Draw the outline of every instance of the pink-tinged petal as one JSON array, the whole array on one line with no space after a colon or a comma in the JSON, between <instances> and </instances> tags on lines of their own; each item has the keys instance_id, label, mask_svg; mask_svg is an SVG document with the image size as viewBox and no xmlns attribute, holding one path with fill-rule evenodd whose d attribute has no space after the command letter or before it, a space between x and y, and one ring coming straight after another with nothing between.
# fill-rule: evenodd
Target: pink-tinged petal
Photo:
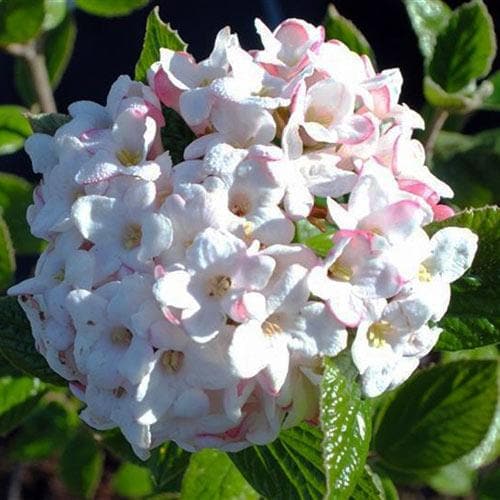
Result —
<instances>
[{"instance_id":1,"label":"pink-tinged petal","mask_svg":"<svg viewBox=\"0 0 500 500\"><path fill-rule=\"evenodd\" d=\"M246 379L253 377L263 369L270 361L268 354L268 341L262 331L260 324L256 321L250 321L237 327L234 332L228 350L229 364L234 375L241 378Z\"/></svg>"},{"instance_id":2,"label":"pink-tinged petal","mask_svg":"<svg viewBox=\"0 0 500 500\"><path fill-rule=\"evenodd\" d=\"M339 136L337 132L337 128L329 129L319 123L310 121L312 122L306 122L302 124L302 127L308 136L312 139L317 142L324 143L330 143L330 144L339 142Z\"/></svg>"},{"instance_id":3,"label":"pink-tinged petal","mask_svg":"<svg viewBox=\"0 0 500 500\"><path fill-rule=\"evenodd\" d=\"M455 215L455 210L450 207L446 205L442 204L439 204L432 207L432 208L434 215L434 220L439 222L447 219Z\"/></svg>"},{"instance_id":4,"label":"pink-tinged petal","mask_svg":"<svg viewBox=\"0 0 500 500\"><path fill-rule=\"evenodd\" d=\"M156 134L156 122L151 118L147 116L147 108L144 106L134 106L123 111L117 118L112 130L113 139L119 147L136 154L140 155L140 159L137 164L142 163L146 158L147 154Z\"/></svg>"},{"instance_id":5,"label":"pink-tinged petal","mask_svg":"<svg viewBox=\"0 0 500 500\"><path fill-rule=\"evenodd\" d=\"M239 274L234 277L234 285L249 290L262 290L268 283L275 268L276 262L272 257L265 255L255 255L244 260L239 270Z\"/></svg>"},{"instance_id":6,"label":"pink-tinged petal","mask_svg":"<svg viewBox=\"0 0 500 500\"><path fill-rule=\"evenodd\" d=\"M368 116L360 115L354 115L347 119L335 127L335 130L338 136L338 142L349 145L356 145L368 141L371 136L377 131L374 123Z\"/></svg>"},{"instance_id":7,"label":"pink-tinged petal","mask_svg":"<svg viewBox=\"0 0 500 500\"><path fill-rule=\"evenodd\" d=\"M306 277L309 270L298 264L292 264L280 277L273 285L272 289L267 298L267 310L269 315L279 311L282 312L294 312L304 304L305 304L309 296L309 290L306 283Z\"/></svg>"},{"instance_id":8,"label":"pink-tinged petal","mask_svg":"<svg viewBox=\"0 0 500 500\"><path fill-rule=\"evenodd\" d=\"M353 287L346 283L339 283L331 280L335 287L335 291L326 301L328 306L337 319L342 323L348 327L355 327L364 319L368 316L368 311L363 299L353 293Z\"/></svg>"},{"instance_id":9,"label":"pink-tinged petal","mask_svg":"<svg viewBox=\"0 0 500 500\"><path fill-rule=\"evenodd\" d=\"M361 220L358 228L368 231L383 235L393 244L394 244L407 238L426 222L428 222L428 215L427 211L423 209L422 205L412 200L402 200L370 214Z\"/></svg>"},{"instance_id":10,"label":"pink-tinged petal","mask_svg":"<svg viewBox=\"0 0 500 500\"><path fill-rule=\"evenodd\" d=\"M262 321L267 317L266 304L266 300L265 296L257 292L249 292L243 294L235 300L231 300L227 305L223 303L223 305L232 319L237 322L241 323L251 319L252 320L257 320Z\"/></svg>"},{"instance_id":11,"label":"pink-tinged petal","mask_svg":"<svg viewBox=\"0 0 500 500\"><path fill-rule=\"evenodd\" d=\"M148 80L151 86L160 100L164 105L172 108L177 111L179 111L179 99L185 89L181 89L173 84L166 73L161 67L159 63L157 63L148 71Z\"/></svg>"},{"instance_id":12,"label":"pink-tinged petal","mask_svg":"<svg viewBox=\"0 0 500 500\"><path fill-rule=\"evenodd\" d=\"M203 124L208 119L214 102L214 100L208 88L198 88L193 90L188 90L181 95L179 103L180 107L180 113L188 125L193 126Z\"/></svg>"},{"instance_id":13,"label":"pink-tinged petal","mask_svg":"<svg viewBox=\"0 0 500 500\"><path fill-rule=\"evenodd\" d=\"M423 264L432 275L450 283L460 278L471 265L477 249L478 236L467 228L451 227L440 229L431 239L431 255Z\"/></svg>"},{"instance_id":14,"label":"pink-tinged petal","mask_svg":"<svg viewBox=\"0 0 500 500\"><path fill-rule=\"evenodd\" d=\"M157 280L153 287L153 292L156 298L161 304L181 309L197 307L195 300L189 291L189 285L191 281L191 276L188 272L179 270L180 271L175 271L167 272L164 276Z\"/></svg>"}]
</instances>

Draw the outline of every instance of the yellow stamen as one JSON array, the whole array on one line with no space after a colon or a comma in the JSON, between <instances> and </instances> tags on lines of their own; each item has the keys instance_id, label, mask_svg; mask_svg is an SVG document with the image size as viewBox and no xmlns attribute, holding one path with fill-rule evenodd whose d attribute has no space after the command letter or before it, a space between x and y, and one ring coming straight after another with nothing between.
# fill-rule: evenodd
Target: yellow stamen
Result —
<instances>
[{"instance_id":1,"label":"yellow stamen","mask_svg":"<svg viewBox=\"0 0 500 500\"><path fill-rule=\"evenodd\" d=\"M265 335L270 336L272 336L280 334L283 332L282 328L277 324L270 321L265 321L262 326L262 329Z\"/></svg>"},{"instance_id":2,"label":"yellow stamen","mask_svg":"<svg viewBox=\"0 0 500 500\"><path fill-rule=\"evenodd\" d=\"M228 292L231 287L232 282L230 278L226 276L222 275L218 275L211 278L208 282L208 289L207 289L209 297L214 297L221 298Z\"/></svg>"},{"instance_id":3,"label":"yellow stamen","mask_svg":"<svg viewBox=\"0 0 500 500\"><path fill-rule=\"evenodd\" d=\"M418 277L419 281L424 282L429 282L432 280L432 276L427 268L422 264L419 267L418 273Z\"/></svg>"},{"instance_id":4,"label":"yellow stamen","mask_svg":"<svg viewBox=\"0 0 500 500\"><path fill-rule=\"evenodd\" d=\"M122 165L126 167L135 166L139 164L142 156L140 152L136 151L129 150L124 148L116 152L116 156L119 161Z\"/></svg>"},{"instance_id":5,"label":"yellow stamen","mask_svg":"<svg viewBox=\"0 0 500 500\"><path fill-rule=\"evenodd\" d=\"M142 229L140 225L132 223L133 224L128 224L125 228L123 235L122 242L125 249L130 250L140 245L142 237Z\"/></svg>"},{"instance_id":6,"label":"yellow stamen","mask_svg":"<svg viewBox=\"0 0 500 500\"><path fill-rule=\"evenodd\" d=\"M132 334L128 328L122 327L117 327L112 330L111 335L111 339L113 343L117 345L121 345L125 346L130 344L132 339Z\"/></svg>"},{"instance_id":7,"label":"yellow stamen","mask_svg":"<svg viewBox=\"0 0 500 500\"><path fill-rule=\"evenodd\" d=\"M347 282L352 278L353 272L349 267L337 261L329 267L328 272L328 276L331 278Z\"/></svg>"},{"instance_id":8,"label":"yellow stamen","mask_svg":"<svg viewBox=\"0 0 500 500\"><path fill-rule=\"evenodd\" d=\"M377 348L383 347L387 342L384 337L391 332L392 326L386 321L379 321L371 325L368 331L368 339L371 346Z\"/></svg>"},{"instance_id":9,"label":"yellow stamen","mask_svg":"<svg viewBox=\"0 0 500 500\"><path fill-rule=\"evenodd\" d=\"M160 360L162 365L167 373L172 374L178 372L182 365L184 357L184 353L180 351L169 350L164 352L161 356Z\"/></svg>"},{"instance_id":10,"label":"yellow stamen","mask_svg":"<svg viewBox=\"0 0 500 500\"><path fill-rule=\"evenodd\" d=\"M65 271L63 268L53 275L53 279L60 282L63 282L65 278Z\"/></svg>"}]
</instances>

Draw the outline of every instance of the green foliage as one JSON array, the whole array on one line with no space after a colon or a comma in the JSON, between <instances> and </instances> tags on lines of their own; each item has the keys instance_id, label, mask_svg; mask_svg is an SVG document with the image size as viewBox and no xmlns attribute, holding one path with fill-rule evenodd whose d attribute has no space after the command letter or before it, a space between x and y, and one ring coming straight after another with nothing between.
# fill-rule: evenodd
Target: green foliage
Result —
<instances>
[{"instance_id":1,"label":"green foliage","mask_svg":"<svg viewBox=\"0 0 500 500\"><path fill-rule=\"evenodd\" d=\"M385 462L395 469L414 470L431 469L449 464L474 449L482 440L488 431L494 414L497 402L497 361L461 361L433 367L418 373L405 383L388 405L376 433L374 442L375 448Z\"/></svg>"},{"instance_id":2,"label":"green foliage","mask_svg":"<svg viewBox=\"0 0 500 500\"><path fill-rule=\"evenodd\" d=\"M147 21L143 46L141 53L135 68L135 79L141 81L146 81L147 73L148 69L154 62L159 60L160 56L160 48L167 48L176 51L182 51L187 49L186 43L181 39L176 31L171 28L169 24L162 21L159 15L159 9L157 6L149 15Z\"/></svg>"},{"instance_id":3,"label":"green foliage","mask_svg":"<svg viewBox=\"0 0 500 500\"><path fill-rule=\"evenodd\" d=\"M9 105L0 105L0 155L10 154L15 152L22 148L24 143L24 140L31 135L31 128L27 119L24 115L25 109L19 106Z\"/></svg>"},{"instance_id":4,"label":"green foliage","mask_svg":"<svg viewBox=\"0 0 500 500\"><path fill-rule=\"evenodd\" d=\"M351 500L385 500L386 498L383 484L379 476L372 471L368 465L365 465L361 475L350 497Z\"/></svg>"},{"instance_id":5,"label":"green foliage","mask_svg":"<svg viewBox=\"0 0 500 500\"><path fill-rule=\"evenodd\" d=\"M43 50L45 57L46 65L52 89L56 89L69 63L72 54L77 32L76 24L72 15L68 14L56 27L46 33L43 39ZM27 64L23 59L17 58L15 65L15 81L16 89L26 105L30 106L34 104L37 100L32 81Z\"/></svg>"},{"instance_id":6,"label":"green foliage","mask_svg":"<svg viewBox=\"0 0 500 500\"><path fill-rule=\"evenodd\" d=\"M266 446L255 446L229 455L242 474L257 492L265 497L278 500L294 498L301 499L316 499L324 496L326 488L321 448L322 433L316 428L304 424L281 432L279 438Z\"/></svg>"},{"instance_id":7,"label":"green foliage","mask_svg":"<svg viewBox=\"0 0 500 500\"><path fill-rule=\"evenodd\" d=\"M60 476L66 486L70 492L86 499L92 499L101 479L103 470L104 456L103 454L90 434L82 428L67 442L60 459Z\"/></svg>"},{"instance_id":8,"label":"green foliage","mask_svg":"<svg viewBox=\"0 0 500 500\"><path fill-rule=\"evenodd\" d=\"M179 492L181 488L182 478L189 464L191 454L185 451L172 442L168 442L152 452L151 457L146 463L151 472L154 486L155 492L159 493L170 492Z\"/></svg>"},{"instance_id":9,"label":"green foliage","mask_svg":"<svg viewBox=\"0 0 500 500\"><path fill-rule=\"evenodd\" d=\"M9 228L14 248L17 255L27 255L36 254L43 250L44 246L44 242L32 236L29 229L26 219L26 211L29 205L32 204L32 192L33 188L31 184L21 177L5 173L0 173L0 206L3 211L3 216Z\"/></svg>"},{"instance_id":10,"label":"green foliage","mask_svg":"<svg viewBox=\"0 0 500 500\"><path fill-rule=\"evenodd\" d=\"M7 45L13 43L23 43L35 38L41 29L45 14L44 9L44 0L0 0L0 45Z\"/></svg>"},{"instance_id":11,"label":"green foliage","mask_svg":"<svg viewBox=\"0 0 500 500\"><path fill-rule=\"evenodd\" d=\"M500 468L494 468L485 475L480 482L479 487L479 493L478 500L498 500L498 493L500 490Z\"/></svg>"},{"instance_id":12,"label":"green foliage","mask_svg":"<svg viewBox=\"0 0 500 500\"><path fill-rule=\"evenodd\" d=\"M362 400L360 387L356 382L357 371L353 365L349 355L341 355L334 359L325 359L325 369L321 389L321 421L324 434L323 451L329 495L340 500L349 498L362 474L369 448L371 433L371 408L368 401Z\"/></svg>"},{"instance_id":13,"label":"green foliage","mask_svg":"<svg viewBox=\"0 0 500 500\"><path fill-rule=\"evenodd\" d=\"M326 37L327 40L336 39L341 41L354 52L363 55L363 54L368 55L372 62L375 64L375 56L369 43L360 30L356 27L352 21L340 15L340 14L332 3L328 7L327 13L323 23L325 27Z\"/></svg>"},{"instance_id":14,"label":"green foliage","mask_svg":"<svg viewBox=\"0 0 500 500\"><path fill-rule=\"evenodd\" d=\"M495 167L500 163L500 129L492 129L473 135L466 135L454 132L441 132L438 137L433 156L433 173L451 186L455 193L453 202L461 207L479 207L484 205L497 203L500 199L500 177Z\"/></svg>"},{"instance_id":15,"label":"green foliage","mask_svg":"<svg viewBox=\"0 0 500 500\"><path fill-rule=\"evenodd\" d=\"M183 500L235 500L242 499L249 500L261 498L251 487L246 481L229 457L225 453L214 450L206 449L192 455L189 466L184 476L182 483L181 496Z\"/></svg>"},{"instance_id":16,"label":"green foliage","mask_svg":"<svg viewBox=\"0 0 500 500\"><path fill-rule=\"evenodd\" d=\"M71 116L59 113L41 113L39 114L28 114L27 117L32 128L34 133L42 133L53 136L59 127L67 123L71 120Z\"/></svg>"},{"instance_id":17,"label":"green foliage","mask_svg":"<svg viewBox=\"0 0 500 500\"><path fill-rule=\"evenodd\" d=\"M165 125L161 130L162 143L165 149L169 151L174 165L175 165L183 160L184 149L195 139L195 135L179 114L174 110L167 107L163 107L163 113L165 120Z\"/></svg>"},{"instance_id":18,"label":"green foliage","mask_svg":"<svg viewBox=\"0 0 500 500\"><path fill-rule=\"evenodd\" d=\"M36 350L34 340L31 333L31 327L23 311L14 297L0 297L0 353L16 368L39 379L52 384L66 386L67 382L54 372L48 365L44 357Z\"/></svg>"},{"instance_id":19,"label":"green foliage","mask_svg":"<svg viewBox=\"0 0 500 500\"><path fill-rule=\"evenodd\" d=\"M9 444L9 459L22 462L40 460L48 458L61 452L67 442L74 433L79 423L78 417L75 412L70 411L60 403L56 401L52 401L45 405L41 405L28 416L24 424L14 436Z\"/></svg>"},{"instance_id":20,"label":"green foliage","mask_svg":"<svg viewBox=\"0 0 500 500\"><path fill-rule=\"evenodd\" d=\"M92 15L107 17L125 16L131 13L135 10L142 8L148 4L149 0L105 0L107 1L99 0L76 0L77 7Z\"/></svg>"},{"instance_id":21,"label":"green foliage","mask_svg":"<svg viewBox=\"0 0 500 500\"><path fill-rule=\"evenodd\" d=\"M53 29L61 23L65 17L67 12L68 8L66 0L44 0L44 6L45 14L42 26L42 30L45 32Z\"/></svg>"},{"instance_id":22,"label":"green foliage","mask_svg":"<svg viewBox=\"0 0 500 500\"><path fill-rule=\"evenodd\" d=\"M429 76L447 92L451 93L460 91L468 87L478 79L485 76L489 73L496 51L496 44L492 20L482 0L474 0L466 4L463 4L452 13L449 22L444 30L439 33L431 60L428 68Z\"/></svg>"},{"instance_id":23,"label":"green foliage","mask_svg":"<svg viewBox=\"0 0 500 500\"><path fill-rule=\"evenodd\" d=\"M482 108L489 110L500 111L500 70L497 70L488 80L492 86L492 92L483 102Z\"/></svg>"},{"instance_id":24,"label":"green foliage","mask_svg":"<svg viewBox=\"0 0 500 500\"><path fill-rule=\"evenodd\" d=\"M14 251L8 227L3 217L0 214L0 289L5 289L11 284L16 267Z\"/></svg>"},{"instance_id":25,"label":"green foliage","mask_svg":"<svg viewBox=\"0 0 500 500\"><path fill-rule=\"evenodd\" d=\"M325 232L322 232L318 227L314 225L306 219L302 219L295 223L295 231L294 242L303 244L310 248L318 255L322 257L326 256L333 246L332 240L332 236L335 231L333 226L327 225Z\"/></svg>"},{"instance_id":26,"label":"green foliage","mask_svg":"<svg viewBox=\"0 0 500 500\"><path fill-rule=\"evenodd\" d=\"M150 473L148 469L125 461L119 468L112 478L111 484L114 492L119 495L126 498L137 498L152 494L154 491Z\"/></svg>"},{"instance_id":27,"label":"green foliage","mask_svg":"<svg viewBox=\"0 0 500 500\"><path fill-rule=\"evenodd\" d=\"M485 207L483 208L464 211L444 221L429 225L426 229L430 235L442 228L450 226L468 227L479 236L478 251L471 267L464 275L452 285L452 295L450 305L446 315L438 325L444 329L436 348L443 350L452 350L469 349L500 342L500 306L498 298L498 284L500 280L500 259L498 251L500 244L500 210L496 207Z\"/></svg>"},{"instance_id":28,"label":"green foliage","mask_svg":"<svg viewBox=\"0 0 500 500\"><path fill-rule=\"evenodd\" d=\"M441 0L403 0L406 8L413 28L417 36L421 54L427 59L432 55L436 41L437 34L447 26L452 10Z\"/></svg>"},{"instance_id":29,"label":"green foliage","mask_svg":"<svg viewBox=\"0 0 500 500\"><path fill-rule=\"evenodd\" d=\"M34 379L27 377L15 377L5 376L0 378L0 436L4 436L12 430L22 424L32 410L35 408L45 391L45 387L38 379Z\"/></svg>"}]
</instances>

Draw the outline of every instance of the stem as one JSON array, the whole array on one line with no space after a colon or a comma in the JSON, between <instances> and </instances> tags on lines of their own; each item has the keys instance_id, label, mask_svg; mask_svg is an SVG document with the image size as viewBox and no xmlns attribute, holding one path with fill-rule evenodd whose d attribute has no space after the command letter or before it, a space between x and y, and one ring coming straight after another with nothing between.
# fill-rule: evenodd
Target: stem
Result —
<instances>
[{"instance_id":1,"label":"stem","mask_svg":"<svg viewBox=\"0 0 500 500\"><path fill-rule=\"evenodd\" d=\"M432 157L434 148L438 135L445 123L449 116L449 114L446 110L437 108L434 113L430 124L428 128L428 132L424 140L424 146L428 164L432 164Z\"/></svg>"},{"instance_id":2,"label":"stem","mask_svg":"<svg viewBox=\"0 0 500 500\"><path fill-rule=\"evenodd\" d=\"M36 40L26 45L14 44L7 46L6 50L13 55L21 57L25 60L28 67L33 85L41 111L47 113L53 113L57 111L43 51L43 45L40 40Z\"/></svg>"}]
</instances>

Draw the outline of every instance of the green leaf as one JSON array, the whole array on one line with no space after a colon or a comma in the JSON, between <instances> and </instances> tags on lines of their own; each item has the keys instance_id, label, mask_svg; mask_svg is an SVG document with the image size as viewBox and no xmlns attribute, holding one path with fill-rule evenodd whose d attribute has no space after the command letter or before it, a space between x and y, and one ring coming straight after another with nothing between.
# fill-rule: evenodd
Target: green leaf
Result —
<instances>
[{"instance_id":1,"label":"green leaf","mask_svg":"<svg viewBox=\"0 0 500 500\"><path fill-rule=\"evenodd\" d=\"M353 365L349 355L341 355L334 359L325 359L325 370L321 387L321 421L324 434L323 451L329 495L340 500L349 498L363 472L368 452L371 435L371 406L368 401L361 399L361 391L359 386L356 382L357 371Z\"/></svg>"},{"instance_id":2,"label":"green leaf","mask_svg":"<svg viewBox=\"0 0 500 500\"><path fill-rule=\"evenodd\" d=\"M392 467L409 471L435 468L449 464L471 451L480 443L487 433L493 418L497 402L497 361L461 361L433 367L417 373L399 389L396 395L387 407L376 433L374 443L377 452Z\"/></svg>"},{"instance_id":3,"label":"green leaf","mask_svg":"<svg viewBox=\"0 0 500 500\"><path fill-rule=\"evenodd\" d=\"M459 112L463 112L475 109L481 105L482 99L475 95L467 95L463 93L450 93L445 91L440 85L433 81L431 77L425 75L423 89L424 95L428 103L437 108L442 108L454 113Z\"/></svg>"},{"instance_id":4,"label":"green leaf","mask_svg":"<svg viewBox=\"0 0 500 500\"><path fill-rule=\"evenodd\" d=\"M192 455L189 466L182 481L181 496L182 500L237 500L242 499L249 500L261 498L246 481L234 464L225 453L215 450L206 449Z\"/></svg>"},{"instance_id":5,"label":"green leaf","mask_svg":"<svg viewBox=\"0 0 500 500\"><path fill-rule=\"evenodd\" d=\"M21 308L14 297L0 297L0 354L4 356L13 366L26 373L49 383L56 385L67 386L67 382L54 372L48 365L44 357L36 350L34 340L31 333L31 328L23 310Z\"/></svg>"},{"instance_id":6,"label":"green leaf","mask_svg":"<svg viewBox=\"0 0 500 500\"><path fill-rule=\"evenodd\" d=\"M0 45L7 45L13 43L24 43L34 38L40 32L44 18L44 0L0 0Z\"/></svg>"},{"instance_id":7,"label":"green leaf","mask_svg":"<svg viewBox=\"0 0 500 500\"><path fill-rule=\"evenodd\" d=\"M429 58L432 55L438 33L447 25L452 12L448 5L440 0L403 0L414 31L418 39L420 50L425 59Z\"/></svg>"},{"instance_id":8,"label":"green leaf","mask_svg":"<svg viewBox=\"0 0 500 500\"><path fill-rule=\"evenodd\" d=\"M5 289L12 283L16 266L14 251L8 227L2 216L0 214L0 290Z\"/></svg>"},{"instance_id":9,"label":"green leaf","mask_svg":"<svg viewBox=\"0 0 500 500\"><path fill-rule=\"evenodd\" d=\"M493 75L489 77L488 81L492 84L492 91L490 95L484 100L482 105L483 109L498 111L500 111L500 70L497 70Z\"/></svg>"},{"instance_id":10,"label":"green leaf","mask_svg":"<svg viewBox=\"0 0 500 500\"><path fill-rule=\"evenodd\" d=\"M149 0L76 0L77 7L90 14L105 17L112 17L125 16L131 13L135 10L142 8L148 4Z\"/></svg>"},{"instance_id":11,"label":"green leaf","mask_svg":"<svg viewBox=\"0 0 500 500\"><path fill-rule=\"evenodd\" d=\"M26 218L26 212L29 205L33 203L32 196L33 187L29 182L22 178L11 174L4 173L0 173L0 207L2 208L4 218L9 228L16 255L28 255L37 254L42 251L45 246L45 242L32 236Z\"/></svg>"},{"instance_id":12,"label":"green leaf","mask_svg":"<svg viewBox=\"0 0 500 500\"><path fill-rule=\"evenodd\" d=\"M179 114L173 109L163 106L163 113L165 120L165 125L161 130L162 143L165 149L169 151L174 165L182 161L184 150L196 137L192 131Z\"/></svg>"},{"instance_id":13,"label":"green leaf","mask_svg":"<svg viewBox=\"0 0 500 500\"><path fill-rule=\"evenodd\" d=\"M148 17L147 21L143 46L140 56L135 68L135 79L141 81L145 82L147 78L147 71L153 63L159 60L160 56L160 48L167 48L176 51L183 51L187 49L187 45L179 36L177 32L171 28L169 24L162 21L159 15L159 8L155 7Z\"/></svg>"},{"instance_id":14,"label":"green leaf","mask_svg":"<svg viewBox=\"0 0 500 500\"><path fill-rule=\"evenodd\" d=\"M500 302L498 296L498 284L500 280L500 255L498 251L500 244L500 210L496 207L487 207L479 209L466 210L444 221L431 224L425 228L430 235L445 227L451 226L468 227L479 236L478 250L471 267L464 275L452 285L452 295L447 314L438 324L444 330L436 347L439 350L452 350L470 349L500 342Z\"/></svg>"},{"instance_id":15,"label":"green leaf","mask_svg":"<svg viewBox=\"0 0 500 500\"><path fill-rule=\"evenodd\" d=\"M332 238L333 230L326 231L328 232L318 234L314 236L307 238L302 242L311 249L318 255L322 257L326 257L326 256L332 248L333 246Z\"/></svg>"},{"instance_id":16,"label":"green leaf","mask_svg":"<svg viewBox=\"0 0 500 500\"><path fill-rule=\"evenodd\" d=\"M51 30L46 33L43 40L43 51L45 55L46 65L52 89L56 89L69 63L72 54L77 31L76 24L72 15L68 14L61 23ZM30 107L37 102L37 98L27 64L23 59L17 58L15 64L15 81L16 89L26 105Z\"/></svg>"},{"instance_id":17,"label":"green leaf","mask_svg":"<svg viewBox=\"0 0 500 500\"><path fill-rule=\"evenodd\" d=\"M22 462L47 459L62 450L72 435L79 424L79 420L76 412L71 412L59 402L55 401L51 401L47 405L41 406L28 417L23 426L9 442L9 458L14 461Z\"/></svg>"},{"instance_id":18,"label":"green leaf","mask_svg":"<svg viewBox=\"0 0 500 500\"><path fill-rule=\"evenodd\" d=\"M119 495L126 498L133 498L142 497L153 493L153 485L150 472L146 467L141 467L127 462L122 464L113 476L111 483L114 492Z\"/></svg>"},{"instance_id":19,"label":"green leaf","mask_svg":"<svg viewBox=\"0 0 500 500\"><path fill-rule=\"evenodd\" d=\"M340 40L351 50L361 55L366 54L375 65L375 58L374 53L369 43L360 30L356 27L352 21L342 16L334 6L332 3L328 7L327 13L323 23L325 27L326 37L327 40L334 39Z\"/></svg>"},{"instance_id":20,"label":"green leaf","mask_svg":"<svg viewBox=\"0 0 500 500\"><path fill-rule=\"evenodd\" d=\"M152 452L151 457L146 463L152 475L155 492L179 492L181 487L182 478L189 464L191 454L185 451L172 442L168 442Z\"/></svg>"},{"instance_id":21,"label":"green leaf","mask_svg":"<svg viewBox=\"0 0 500 500\"><path fill-rule=\"evenodd\" d=\"M90 434L82 428L67 444L63 451L59 462L61 478L70 492L86 499L92 499L102 477L104 459L104 455Z\"/></svg>"},{"instance_id":22,"label":"green leaf","mask_svg":"<svg viewBox=\"0 0 500 500\"><path fill-rule=\"evenodd\" d=\"M433 172L456 192L452 202L460 207L479 207L489 204L493 204L498 201L500 190L500 177L494 166L500 164L500 129L492 129L473 135L465 135L453 132L441 132L438 136L433 155Z\"/></svg>"},{"instance_id":23,"label":"green leaf","mask_svg":"<svg viewBox=\"0 0 500 500\"><path fill-rule=\"evenodd\" d=\"M443 495L464 496L470 494L474 486L477 475L474 470L466 466L461 460L450 464L441 468L435 473L423 477L425 483L430 486L439 493Z\"/></svg>"},{"instance_id":24,"label":"green leaf","mask_svg":"<svg viewBox=\"0 0 500 500\"><path fill-rule=\"evenodd\" d=\"M380 477L372 471L368 465L365 465L364 469L354 489L350 498L352 500L385 500L386 498L383 484Z\"/></svg>"},{"instance_id":25,"label":"green leaf","mask_svg":"<svg viewBox=\"0 0 500 500\"><path fill-rule=\"evenodd\" d=\"M460 91L489 73L496 51L496 43L493 22L482 0L475 0L462 5L453 12L446 27L437 37L433 55L428 68L428 75L447 92L452 93Z\"/></svg>"},{"instance_id":26,"label":"green leaf","mask_svg":"<svg viewBox=\"0 0 500 500\"><path fill-rule=\"evenodd\" d=\"M45 32L53 29L61 23L65 17L67 10L67 0L44 0L44 6L45 14L42 26L42 30Z\"/></svg>"},{"instance_id":27,"label":"green leaf","mask_svg":"<svg viewBox=\"0 0 500 500\"><path fill-rule=\"evenodd\" d=\"M319 429L305 424L281 432L279 438L266 446L255 446L236 453L230 453L229 456L246 479L256 491L265 497L275 500L286 500L290 499L313 500L324 497L326 488L321 447L322 434Z\"/></svg>"},{"instance_id":28,"label":"green leaf","mask_svg":"<svg viewBox=\"0 0 500 500\"><path fill-rule=\"evenodd\" d=\"M481 480L479 486L478 490L479 490L478 500L498 500L498 493L500 490L500 469L497 467L487 472Z\"/></svg>"},{"instance_id":29,"label":"green leaf","mask_svg":"<svg viewBox=\"0 0 500 500\"><path fill-rule=\"evenodd\" d=\"M45 387L39 380L28 377L13 377L8 376L0 378L0 436L4 436L12 430L22 424L24 420L28 417L31 411L35 408L45 391Z\"/></svg>"},{"instance_id":30,"label":"green leaf","mask_svg":"<svg viewBox=\"0 0 500 500\"><path fill-rule=\"evenodd\" d=\"M14 153L23 147L25 139L31 135L31 128L27 119L24 115L25 109L21 107L12 105L0 105L0 155L4 155Z\"/></svg>"},{"instance_id":31,"label":"green leaf","mask_svg":"<svg viewBox=\"0 0 500 500\"><path fill-rule=\"evenodd\" d=\"M104 432L95 433L96 440L101 443L104 448L121 461L127 461L139 466L144 466L146 465L144 461L137 457L130 444L125 438L119 429L115 428Z\"/></svg>"},{"instance_id":32,"label":"green leaf","mask_svg":"<svg viewBox=\"0 0 500 500\"><path fill-rule=\"evenodd\" d=\"M299 243L303 243L307 240L319 235L323 234L321 230L306 219L301 219L295 223L295 231L294 242Z\"/></svg>"},{"instance_id":33,"label":"green leaf","mask_svg":"<svg viewBox=\"0 0 500 500\"><path fill-rule=\"evenodd\" d=\"M59 113L42 113L40 114L27 114L27 117L32 128L34 133L42 133L47 134L53 136L58 128L69 122L72 118L67 115Z\"/></svg>"}]
</instances>

